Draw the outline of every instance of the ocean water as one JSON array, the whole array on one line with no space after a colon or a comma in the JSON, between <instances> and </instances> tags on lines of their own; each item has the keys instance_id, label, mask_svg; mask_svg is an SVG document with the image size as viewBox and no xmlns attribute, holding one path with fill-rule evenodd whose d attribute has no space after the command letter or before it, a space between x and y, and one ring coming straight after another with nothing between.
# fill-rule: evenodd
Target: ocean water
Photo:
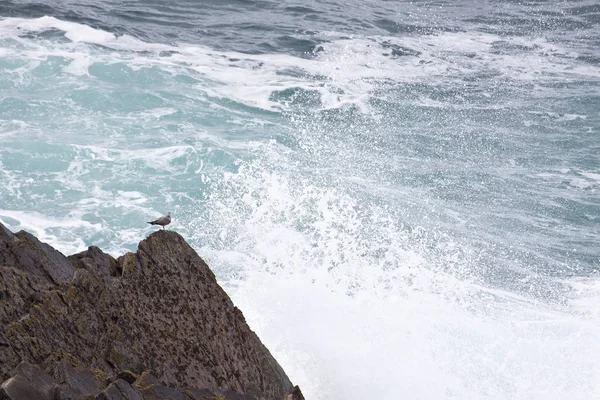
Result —
<instances>
[{"instance_id":1,"label":"ocean water","mask_svg":"<svg viewBox=\"0 0 600 400\"><path fill-rule=\"evenodd\" d=\"M180 232L207 261L246 318L308 400L385 399L600 399L600 7L596 1L314 1L228 0L224 1L0 0L0 221L13 230L26 229L68 255L94 244L116 256L136 248L138 242L155 229L145 223L171 210L174 221L169 228Z\"/></svg>"}]
</instances>

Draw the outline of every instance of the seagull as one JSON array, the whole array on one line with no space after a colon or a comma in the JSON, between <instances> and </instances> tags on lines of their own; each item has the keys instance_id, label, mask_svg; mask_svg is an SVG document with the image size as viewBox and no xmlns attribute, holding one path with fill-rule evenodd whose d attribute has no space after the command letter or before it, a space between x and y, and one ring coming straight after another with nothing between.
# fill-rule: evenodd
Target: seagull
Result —
<instances>
[{"instance_id":1,"label":"seagull","mask_svg":"<svg viewBox=\"0 0 600 400\"><path fill-rule=\"evenodd\" d=\"M148 224L155 225L159 225L163 227L163 231L164 230L166 225L170 224L171 220L171 214L169 211L166 216L163 216L153 221L148 222Z\"/></svg>"}]
</instances>

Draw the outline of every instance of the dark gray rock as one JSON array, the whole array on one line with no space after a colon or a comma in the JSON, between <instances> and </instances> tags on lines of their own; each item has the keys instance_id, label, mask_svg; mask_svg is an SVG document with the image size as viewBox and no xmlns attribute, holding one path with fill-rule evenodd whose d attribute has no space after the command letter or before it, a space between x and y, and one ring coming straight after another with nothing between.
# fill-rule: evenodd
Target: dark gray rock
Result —
<instances>
[{"instance_id":1,"label":"dark gray rock","mask_svg":"<svg viewBox=\"0 0 600 400\"><path fill-rule=\"evenodd\" d=\"M140 376L130 371L122 371L117 374L117 378L125 381L130 384L134 384L139 377Z\"/></svg>"},{"instance_id":2,"label":"dark gray rock","mask_svg":"<svg viewBox=\"0 0 600 400\"><path fill-rule=\"evenodd\" d=\"M109 255L102 252L102 250L95 246L90 246L86 251L73 255L69 256L68 259L75 267L87 269L94 273L99 277L113 277L118 275L118 264L116 259Z\"/></svg>"},{"instance_id":3,"label":"dark gray rock","mask_svg":"<svg viewBox=\"0 0 600 400\"><path fill-rule=\"evenodd\" d=\"M299 387L300 386L295 386L291 394L287 395L284 400L305 400L303 395Z\"/></svg>"},{"instance_id":4,"label":"dark gray rock","mask_svg":"<svg viewBox=\"0 0 600 400\"><path fill-rule=\"evenodd\" d=\"M24 317L28 314L30 308L42 294L53 287L45 278L28 274L14 267L0 266L0 293L2 293L0 300L0 382L9 378L13 369L23 360L16 352L12 346L12 342L8 335L7 330L10 324ZM3 227L0 227L0 232L2 232Z\"/></svg>"},{"instance_id":5,"label":"dark gray rock","mask_svg":"<svg viewBox=\"0 0 600 400\"><path fill-rule=\"evenodd\" d=\"M107 355L106 360L114 367L115 371L124 371L122 370L130 371L138 375L146 369L140 358L136 353L129 350L127 346L120 341L117 340L110 343Z\"/></svg>"},{"instance_id":6,"label":"dark gray rock","mask_svg":"<svg viewBox=\"0 0 600 400\"><path fill-rule=\"evenodd\" d=\"M283 370L247 324L242 313L218 284L212 271L180 235L172 231L157 231L141 242L136 253L128 253L116 260L93 247L68 259L23 231L14 235L0 225L0 263L9 263L0 267L0 378L5 379L18 362L24 360L39 365L49 371L65 358L73 365L83 365L105 384L107 378L128 370L136 375L151 370L155 378L146 375L145 381L154 380L153 396L178 396L185 391L168 388L200 387L218 394L230 390L230 396L245 394L259 400L282 400L295 389ZM86 390L98 396L135 396L140 391L121 378L99 393L100 385L92 390L90 376L63 364L57 375L59 396L83 395Z\"/></svg>"},{"instance_id":7,"label":"dark gray rock","mask_svg":"<svg viewBox=\"0 0 600 400\"><path fill-rule=\"evenodd\" d=\"M224 399L227 400L258 400L254 397L246 394L238 393L234 391L230 390L226 390L224 393Z\"/></svg>"},{"instance_id":8,"label":"dark gray rock","mask_svg":"<svg viewBox=\"0 0 600 400\"><path fill-rule=\"evenodd\" d=\"M91 370L83 368L75 368L63 358L58 364L55 369L54 378L58 385L64 388L63 392L68 393L72 397L97 396L104 387L103 383L95 376Z\"/></svg>"},{"instance_id":9,"label":"dark gray rock","mask_svg":"<svg viewBox=\"0 0 600 400\"><path fill-rule=\"evenodd\" d=\"M53 389L54 383L52 377L37 367L27 363L22 363L15 369L15 375L3 383L0 387L0 399L13 400L53 400Z\"/></svg>"},{"instance_id":10,"label":"dark gray rock","mask_svg":"<svg viewBox=\"0 0 600 400\"><path fill-rule=\"evenodd\" d=\"M99 400L144 400L142 394L134 387L130 384L121 379L117 379L114 383L111 384L94 399Z\"/></svg>"},{"instance_id":11,"label":"dark gray rock","mask_svg":"<svg viewBox=\"0 0 600 400\"><path fill-rule=\"evenodd\" d=\"M1 331L0 333L0 347L10 347L10 343L3 333Z\"/></svg>"},{"instance_id":12,"label":"dark gray rock","mask_svg":"<svg viewBox=\"0 0 600 400\"><path fill-rule=\"evenodd\" d=\"M78 393L72 389L67 387L56 387L54 391L54 395L53 400L88 400L94 398L87 395L85 395Z\"/></svg>"},{"instance_id":13,"label":"dark gray rock","mask_svg":"<svg viewBox=\"0 0 600 400\"><path fill-rule=\"evenodd\" d=\"M177 389L172 388L161 385L151 385L145 388L141 388L140 390L145 400L190 400L183 390Z\"/></svg>"},{"instance_id":14,"label":"dark gray rock","mask_svg":"<svg viewBox=\"0 0 600 400\"><path fill-rule=\"evenodd\" d=\"M212 400L217 397L212 391L205 389L187 388L184 390L187 396L192 400Z\"/></svg>"},{"instance_id":15,"label":"dark gray rock","mask_svg":"<svg viewBox=\"0 0 600 400\"><path fill-rule=\"evenodd\" d=\"M16 242L18 242L18 238L7 228L2 224L0 222L0 243L4 244L3 245L3 246L7 246Z\"/></svg>"},{"instance_id":16,"label":"dark gray rock","mask_svg":"<svg viewBox=\"0 0 600 400\"><path fill-rule=\"evenodd\" d=\"M58 284L70 281L72 279L75 268L68 260L65 256L47 244L41 242L35 237L29 233L24 231L13 234L0 223L0 266L14 267L29 274L43 277L54 284Z\"/></svg>"},{"instance_id":17,"label":"dark gray rock","mask_svg":"<svg viewBox=\"0 0 600 400\"><path fill-rule=\"evenodd\" d=\"M135 386L139 388L144 388L153 385L159 385L160 381L153 375L146 371L140 375L134 383Z\"/></svg>"}]
</instances>

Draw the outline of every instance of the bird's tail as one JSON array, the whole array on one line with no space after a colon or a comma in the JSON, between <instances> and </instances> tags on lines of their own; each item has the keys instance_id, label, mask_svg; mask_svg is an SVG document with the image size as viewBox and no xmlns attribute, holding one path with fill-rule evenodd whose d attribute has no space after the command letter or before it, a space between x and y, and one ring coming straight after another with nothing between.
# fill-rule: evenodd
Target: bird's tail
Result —
<instances>
[{"instance_id":1,"label":"bird's tail","mask_svg":"<svg viewBox=\"0 0 600 400\"><path fill-rule=\"evenodd\" d=\"M146 222L149 224L153 225L156 223L152 222Z\"/></svg>"}]
</instances>

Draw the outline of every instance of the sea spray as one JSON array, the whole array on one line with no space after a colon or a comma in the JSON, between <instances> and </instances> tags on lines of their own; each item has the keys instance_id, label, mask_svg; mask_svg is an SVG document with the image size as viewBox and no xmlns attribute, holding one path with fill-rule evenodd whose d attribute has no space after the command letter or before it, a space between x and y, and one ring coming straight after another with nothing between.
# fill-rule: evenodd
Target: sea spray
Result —
<instances>
[{"instance_id":1,"label":"sea spray","mask_svg":"<svg viewBox=\"0 0 600 400\"><path fill-rule=\"evenodd\" d=\"M125 5L125 13L101 1L95 5L105 12L66 2L75 15L51 3L44 18L35 8L8 6L17 17L0 18L0 219L13 230L28 229L66 254L97 244L115 256L132 249L149 231L144 221L172 210L172 228L184 235L209 262L253 327L309 399L410 398L445 399L589 399L600 395L597 297L599 167L597 161L598 98L597 25L593 4L463 4L432 6L423 4L331 5L312 4L302 8L267 3L197 8L195 4L163 4L158 22L153 4L146 19L135 15L138 5ZM278 16L276 24L262 15Z\"/></svg>"}]
</instances>

